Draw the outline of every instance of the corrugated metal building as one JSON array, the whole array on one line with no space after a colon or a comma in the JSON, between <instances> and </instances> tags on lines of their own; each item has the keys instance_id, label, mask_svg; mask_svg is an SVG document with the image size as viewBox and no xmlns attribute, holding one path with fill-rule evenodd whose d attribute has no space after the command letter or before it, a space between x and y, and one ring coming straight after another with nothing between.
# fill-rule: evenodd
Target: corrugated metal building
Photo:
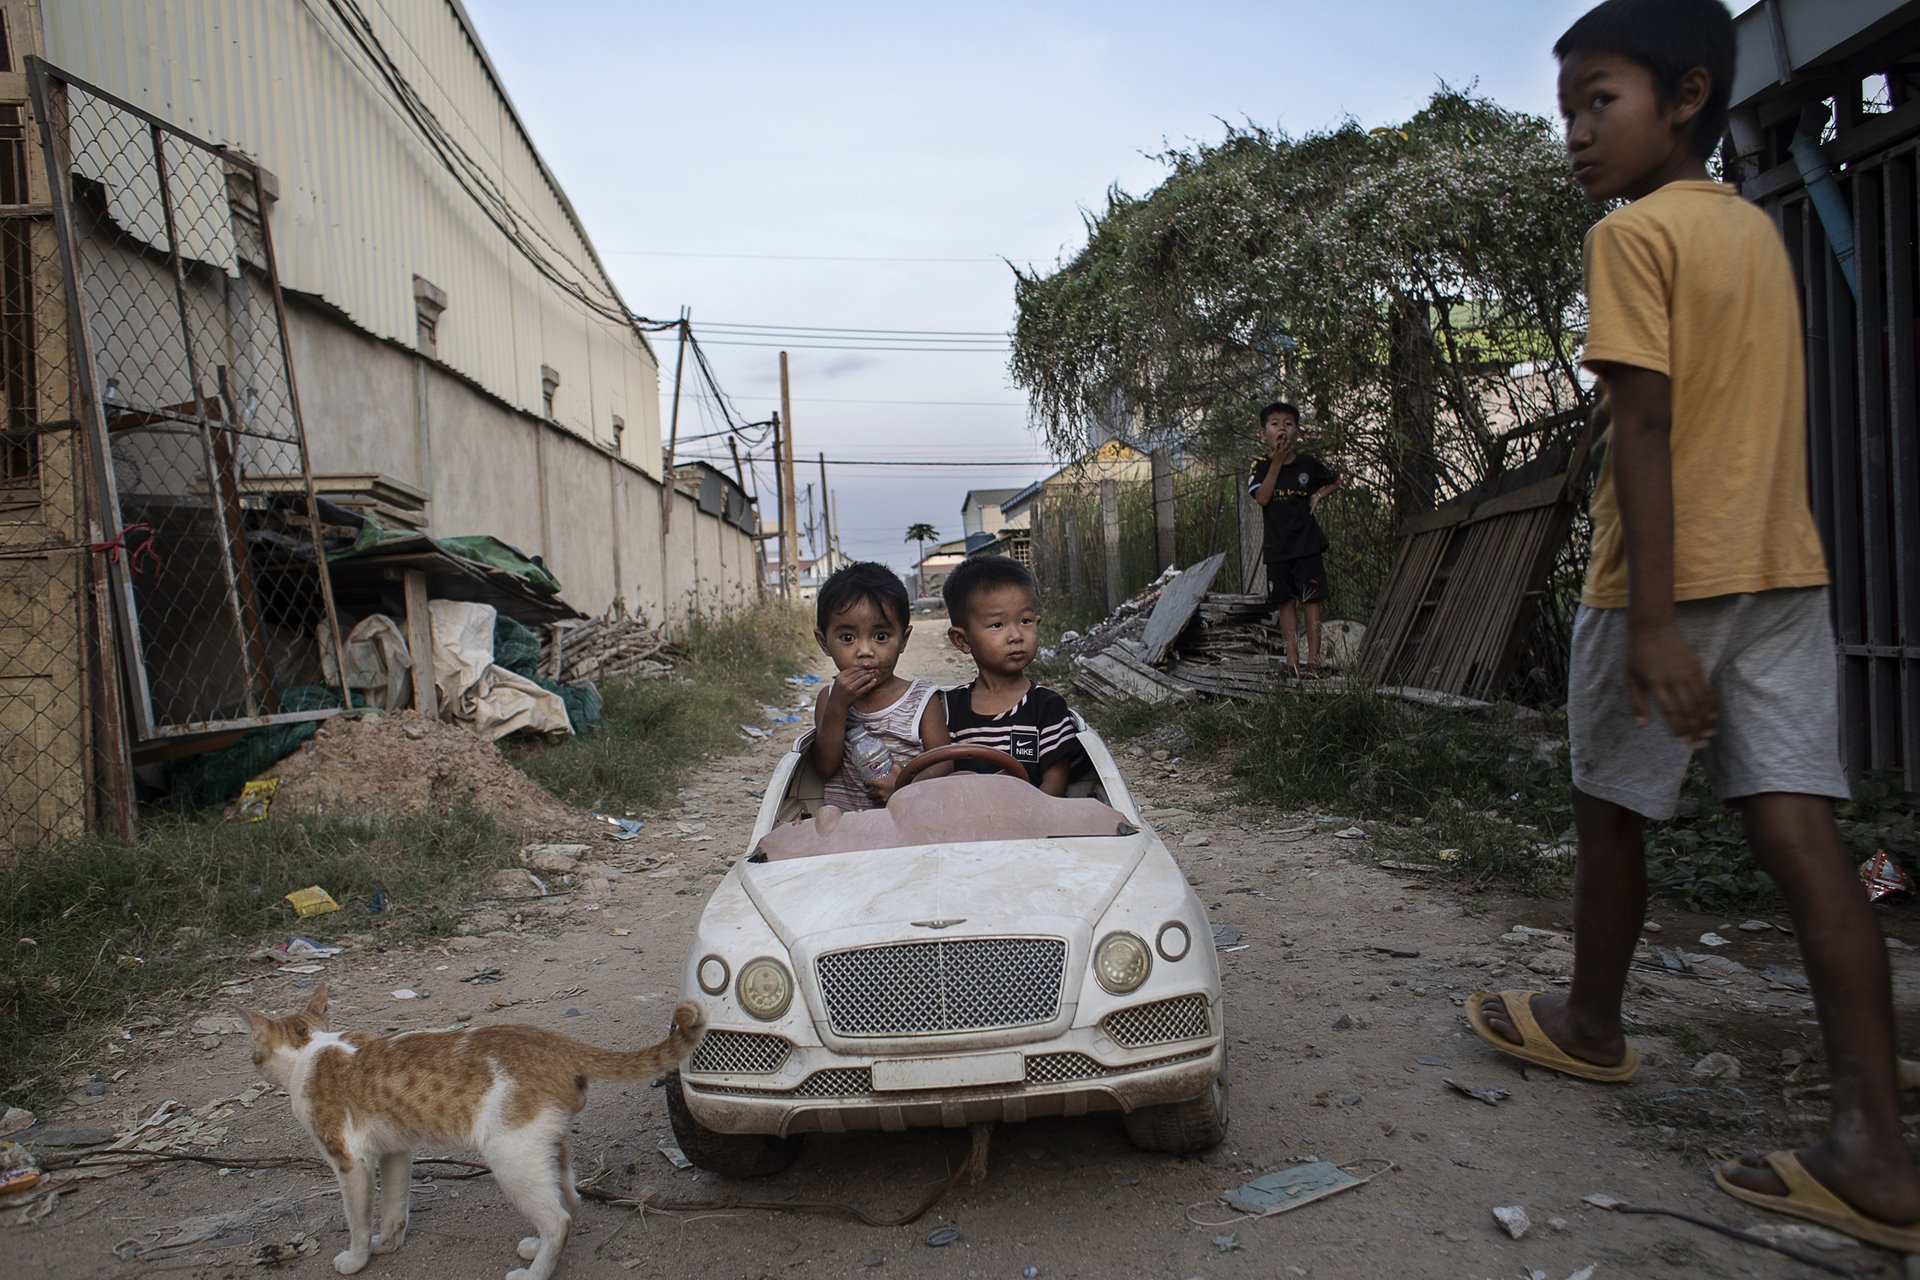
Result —
<instances>
[{"instance_id":1,"label":"corrugated metal building","mask_svg":"<svg viewBox=\"0 0 1920 1280\"><path fill-rule=\"evenodd\" d=\"M276 178L272 223L313 465L318 473L381 473L427 493L433 533L492 533L546 559L577 606L596 613L618 602L657 619L731 606L755 596L757 554L746 531L682 501L685 516L661 520L662 472L658 360L628 313L559 185L538 155L458 0L59 0L41 5L44 55L56 66L208 140L247 153ZM723 545L694 569L694 550L717 535Z\"/></svg>"}]
</instances>

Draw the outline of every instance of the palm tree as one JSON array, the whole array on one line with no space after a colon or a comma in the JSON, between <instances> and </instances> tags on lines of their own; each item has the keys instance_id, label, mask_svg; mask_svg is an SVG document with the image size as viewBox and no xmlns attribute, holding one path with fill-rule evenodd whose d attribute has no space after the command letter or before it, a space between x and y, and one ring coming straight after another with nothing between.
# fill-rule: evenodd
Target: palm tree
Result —
<instances>
[{"instance_id":1,"label":"palm tree","mask_svg":"<svg viewBox=\"0 0 1920 1280\"><path fill-rule=\"evenodd\" d=\"M916 562L916 596L924 596L924 542L938 538L938 532L931 524L924 522L914 523L906 532L905 540L917 543L918 558Z\"/></svg>"}]
</instances>

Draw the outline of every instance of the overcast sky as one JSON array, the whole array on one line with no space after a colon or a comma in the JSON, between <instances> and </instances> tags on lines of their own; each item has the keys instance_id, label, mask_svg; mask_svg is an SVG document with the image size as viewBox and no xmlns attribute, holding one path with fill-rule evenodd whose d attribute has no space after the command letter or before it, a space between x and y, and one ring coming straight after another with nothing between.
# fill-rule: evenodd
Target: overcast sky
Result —
<instances>
[{"instance_id":1,"label":"overcast sky","mask_svg":"<svg viewBox=\"0 0 1920 1280\"><path fill-rule=\"evenodd\" d=\"M1222 134L1221 120L1254 120L1298 135L1354 117L1367 126L1405 120L1443 80L1540 115L1554 113L1553 39L1587 6L1586 0L1349 0L1345 3L979 3L967 6L735 3L720 7L605 0L465 0L531 136L569 195L630 308L667 319L687 305L725 388L748 416L763 419L777 406L777 349L728 345L702 322L990 333L981 352L791 350L796 458L994 461L994 468L829 468L848 552L905 566L913 557L903 531L920 519L955 537L967 489L1020 486L1044 474L1044 450L1007 375L1004 336L1013 323L1011 275L1001 258L1041 267L1070 256L1084 242L1083 212L1101 207L1109 185L1144 193L1164 174L1151 153ZM716 429L711 407L694 398L682 401L682 438ZM663 398L671 393L672 344L661 343ZM760 467L764 511L773 511L771 470ZM725 446L714 439L685 444L682 457ZM800 484L818 483L818 465L801 467Z\"/></svg>"}]
</instances>

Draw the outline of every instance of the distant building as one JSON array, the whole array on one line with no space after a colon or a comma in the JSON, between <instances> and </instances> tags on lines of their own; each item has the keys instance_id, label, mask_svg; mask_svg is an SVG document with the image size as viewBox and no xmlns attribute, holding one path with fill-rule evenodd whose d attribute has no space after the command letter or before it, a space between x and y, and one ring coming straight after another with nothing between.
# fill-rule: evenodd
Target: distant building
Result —
<instances>
[{"instance_id":1,"label":"distant building","mask_svg":"<svg viewBox=\"0 0 1920 1280\"><path fill-rule=\"evenodd\" d=\"M941 543L929 550L917 565L917 576L920 582L919 593L923 598L938 595L948 573L968 558L968 538L960 538Z\"/></svg>"},{"instance_id":2,"label":"distant building","mask_svg":"<svg viewBox=\"0 0 1920 1280\"><path fill-rule=\"evenodd\" d=\"M1031 529L1031 509L1039 498L1053 490L1097 486L1101 480L1111 479L1124 483L1145 483L1151 481L1151 463L1148 455L1118 440L1109 440L1089 452L1003 500L1000 507L1005 524Z\"/></svg>"},{"instance_id":3,"label":"distant building","mask_svg":"<svg viewBox=\"0 0 1920 1280\"><path fill-rule=\"evenodd\" d=\"M1020 492L1019 488L971 490L966 494L961 508L964 534L996 534L1008 523L1001 507L1005 501Z\"/></svg>"}]
</instances>

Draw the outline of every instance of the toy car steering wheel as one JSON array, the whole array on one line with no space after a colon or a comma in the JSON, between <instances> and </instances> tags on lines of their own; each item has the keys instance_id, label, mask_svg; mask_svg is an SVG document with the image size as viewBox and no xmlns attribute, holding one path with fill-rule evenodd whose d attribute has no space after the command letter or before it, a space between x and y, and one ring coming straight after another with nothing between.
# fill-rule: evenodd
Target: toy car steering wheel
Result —
<instances>
[{"instance_id":1,"label":"toy car steering wheel","mask_svg":"<svg viewBox=\"0 0 1920 1280\"><path fill-rule=\"evenodd\" d=\"M963 760L979 760L996 765L1001 771L1023 782L1031 781L1026 767L1012 756L996 749L973 744L949 744L924 752L900 768L896 789L904 787L913 781L925 769L944 762Z\"/></svg>"}]
</instances>

